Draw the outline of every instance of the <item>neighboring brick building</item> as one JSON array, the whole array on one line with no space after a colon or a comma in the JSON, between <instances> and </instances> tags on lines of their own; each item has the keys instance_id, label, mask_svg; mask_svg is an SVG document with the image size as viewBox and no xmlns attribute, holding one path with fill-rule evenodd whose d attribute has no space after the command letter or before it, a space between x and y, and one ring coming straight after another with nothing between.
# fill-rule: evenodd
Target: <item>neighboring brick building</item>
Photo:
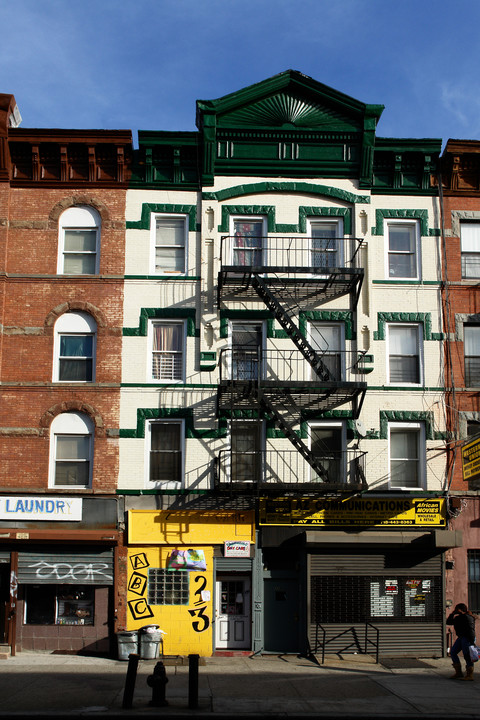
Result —
<instances>
[{"instance_id":1,"label":"neighboring brick building","mask_svg":"<svg viewBox=\"0 0 480 720\"><path fill-rule=\"evenodd\" d=\"M18 112L12 95L0 95L0 269L1 291L0 380L0 584L1 590L0 639L18 649L109 651L114 635L117 610L121 607L116 586L121 542L117 519L118 434L123 300L125 199L132 145L130 131L32 130L17 127Z\"/></svg>"},{"instance_id":2,"label":"neighboring brick building","mask_svg":"<svg viewBox=\"0 0 480 720\"><path fill-rule=\"evenodd\" d=\"M480 477L474 461L462 468L462 446L480 437L480 162L480 141L448 140L442 159L442 174L444 237L444 289L443 294L446 341L445 372L445 403L450 442L448 446L448 481L453 528L463 531L463 546L449 552L446 582L446 598L448 606L465 601L473 611L480 612Z\"/></svg>"},{"instance_id":3,"label":"neighboring brick building","mask_svg":"<svg viewBox=\"0 0 480 720\"><path fill-rule=\"evenodd\" d=\"M292 70L219 99L197 102L197 133L140 132L128 195L119 491L126 499L129 544L128 629L156 621L166 631L165 652L178 654L232 651L322 651L324 627L327 639L348 630L325 650L337 651L364 635L367 620L380 630L381 653L441 654L445 649L444 604L444 551L459 541L447 528L439 205L434 184L441 141L377 138L376 127L384 106L366 105ZM188 573L167 570L173 554L193 548L205 556L206 570Z\"/></svg>"}]
</instances>

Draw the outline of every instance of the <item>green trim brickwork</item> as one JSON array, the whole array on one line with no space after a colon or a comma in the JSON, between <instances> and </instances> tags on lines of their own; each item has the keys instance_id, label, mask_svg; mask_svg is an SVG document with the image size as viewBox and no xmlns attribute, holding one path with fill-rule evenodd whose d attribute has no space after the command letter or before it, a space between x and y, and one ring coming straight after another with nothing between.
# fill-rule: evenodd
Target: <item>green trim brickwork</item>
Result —
<instances>
[{"instance_id":1,"label":"green trim brickwork","mask_svg":"<svg viewBox=\"0 0 480 720\"><path fill-rule=\"evenodd\" d=\"M384 220L393 219L416 220L420 221L421 236L440 236L440 228L428 228L428 211L416 209L377 209L375 213L375 220L376 224L371 231L374 236L384 236Z\"/></svg>"},{"instance_id":2,"label":"green trim brickwork","mask_svg":"<svg viewBox=\"0 0 480 720\"><path fill-rule=\"evenodd\" d=\"M222 214L221 224L218 227L218 231L227 234L230 232L230 217L235 215L244 216L267 216L267 229L269 233L286 234L305 234L307 231L307 220L310 218L322 217L329 218L343 218L344 235L350 235L352 231L352 208L346 208L318 207L308 206L300 206L298 224L280 224L276 223L276 206L261 206L255 205L243 206L224 205L221 210Z\"/></svg>"},{"instance_id":3,"label":"green trim brickwork","mask_svg":"<svg viewBox=\"0 0 480 720\"><path fill-rule=\"evenodd\" d=\"M141 218L139 221L126 221L126 229L131 229L150 230L152 224L150 224L152 213L177 214L188 215L189 219L189 232L200 231L200 225L197 226L197 217L196 206L192 205L184 205L149 203L142 203Z\"/></svg>"},{"instance_id":4,"label":"green trim brickwork","mask_svg":"<svg viewBox=\"0 0 480 720\"><path fill-rule=\"evenodd\" d=\"M385 341L386 337L386 324L391 322L406 323L419 323L423 324L424 332L424 340L440 341L444 339L443 333L432 333L431 313L396 313L398 312L386 313L382 312L377 314L377 329L373 334L373 340Z\"/></svg>"},{"instance_id":5,"label":"green trim brickwork","mask_svg":"<svg viewBox=\"0 0 480 720\"><path fill-rule=\"evenodd\" d=\"M226 421L220 418L218 422L218 429L214 430L196 430L194 424L194 412L192 408L137 408L137 420L135 429L120 429L120 438L131 438L140 439L145 438L145 425L148 420L169 419L181 419L185 420L185 438L204 439L214 439L226 437L227 431L227 426Z\"/></svg>"},{"instance_id":6,"label":"green trim brickwork","mask_svg":"<svg viewBox=\"0 0 480 720\"><path fill-rule=\"evenodd\" d=\"M148 321L152 319L166 319L170 320L179 319L187 319L187 336L191 337L195 337L199 336L199 329L196 328L196 310L193 308L141 308L138 327L127 327L123 328L123 336L129 337L134 336L147 336L148 328Z\"/></svg>"},{"instance_id":7,"label":"green trim brickwork","mask_svg":"<svg viewBox=\"0 0 480 720\"><path fill-rule=\"evenodd\" d=\"M312 195L332 198L353 204L357 203L366 204L370 203L370 197L366 195L358 195L335 187L324 185L302 182L281 182L270 181L266 182L248 183L242 184L214 192L203 192L201 197L205 200L215 200L220 202L237 197L248 195L267 193L273 192L278 193L286 193L290 194L294 193Z\"/></svg>"}]
</instances>

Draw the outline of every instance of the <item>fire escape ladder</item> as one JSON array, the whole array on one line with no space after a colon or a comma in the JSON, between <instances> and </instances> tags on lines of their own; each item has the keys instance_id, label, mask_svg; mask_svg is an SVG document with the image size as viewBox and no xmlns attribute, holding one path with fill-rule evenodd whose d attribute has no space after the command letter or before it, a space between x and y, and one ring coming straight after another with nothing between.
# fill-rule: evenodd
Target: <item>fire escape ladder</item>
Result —
<instances>
[{"instance_id":1,"label":"fire escape ladder","mask_svg":"<svg viewBox=\"0 0 480 720\"><path fill-rule=\"evenodd\" d=\"M252 286L265 304L270 309L274 316L303 355L314 371L319 380L331 382L332 378L326 366L318 354L300 332L297 326L293 321L264 281L258 274L253 274L251 280Z\"/></svg>"},{"instance_id":2,"label":"fire escape ladder","mask_svg":"<svg viewBox=\"0 0 480 720\"><path fill-rule=\"evenodd\" d=\"M277 426L323 481L328 482L329 478L328 473L306 444L302 441L289 422L284 419L281 414L268 400L264 395L261 389L257 386L253 392L256 396L259 405L264 412L272 416Z\"/></svg>"}]
</instances>

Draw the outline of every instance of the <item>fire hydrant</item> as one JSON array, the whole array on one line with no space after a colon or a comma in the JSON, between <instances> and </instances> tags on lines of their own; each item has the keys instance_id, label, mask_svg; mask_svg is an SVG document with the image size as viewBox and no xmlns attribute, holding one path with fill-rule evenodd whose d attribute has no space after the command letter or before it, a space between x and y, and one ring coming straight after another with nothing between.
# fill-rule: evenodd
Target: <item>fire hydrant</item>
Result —
<instances>
[{"instance_id":1,"label":"fire hydrant","mask_svg":"<svg viewBox=\"0 0 480 720\"><path fill-rule=\"evenodd\" d=\"M156 665L153 671L153 674L147 677L147 683L152 689L152 699L149 703L150 706L157 707L163 707L169 704L165 697L166 687L168 680L163 662L159 661Z\"/></svg>"}]
</instances>

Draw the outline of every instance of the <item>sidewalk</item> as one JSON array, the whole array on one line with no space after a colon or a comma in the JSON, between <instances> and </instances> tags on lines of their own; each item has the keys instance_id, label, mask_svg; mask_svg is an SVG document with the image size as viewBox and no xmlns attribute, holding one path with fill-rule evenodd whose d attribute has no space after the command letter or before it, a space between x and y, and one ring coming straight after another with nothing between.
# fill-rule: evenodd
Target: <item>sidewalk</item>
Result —
<instances>
[{"instance_id":1,"label":"sidewalk","mask_svg":"<svg viewBox=\"0 0 480 720\"><path fill-rule=\"evenodd\" d=\"M396 659L377 665L364 656L348 656L343 660L335 656L321 666L298 656L226 657L207 658L199 668L198 710L188 709L188 666L166 666L168 681L166 688L167 708L149 707L152 691L146 681L158 661L140 659L132 709L123 711L122 704L128 663L109 659L24 652L0 662L0 717L51 717L68 715L74 717L164 717L195 716L199 717L264 716L310 716L344 718L351 717L402 718L423 717L478 718L480 713L480 668L475 682L450 681L451 663L446 658L417 660Z\"/></svg>"}]
</instances>

